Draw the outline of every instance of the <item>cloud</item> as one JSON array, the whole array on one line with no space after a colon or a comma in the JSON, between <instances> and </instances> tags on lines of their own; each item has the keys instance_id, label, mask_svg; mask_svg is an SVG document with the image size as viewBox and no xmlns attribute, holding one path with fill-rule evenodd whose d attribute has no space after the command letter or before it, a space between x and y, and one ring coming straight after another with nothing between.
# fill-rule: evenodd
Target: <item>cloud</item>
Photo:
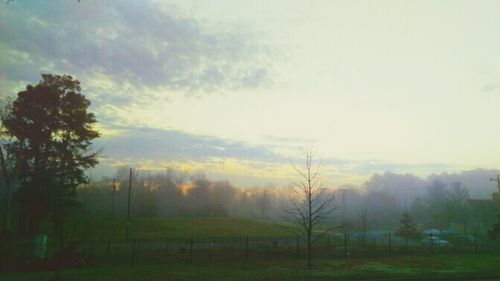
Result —
<instances>
[{"instance_id":1,"label":"cloud","mask_svg":"<svg viewBox=\"0 0 500 281\"><path fill-rule=\"evenodd\" d=\"M203 22L184 15L173 6L161 10L153 1L82 1L81 3L60 0L58 1L15 1L5 5L0 12L0 27L1 49L4 54L16 52L18 57L24 57L24 60L16 60L2 61L1 77L8 81L26 80L32 82L38 80L41 71L65 72L83 80L99 75L111 80L116 90L171 90L200 93L260 87L270 83L269 62L265 46L260 45L250 31L237 27ZM92 82L90 78L87 82L90 88Z\"/></svg>"},{"instance_id":2,"label":"cloud","mask_svg":"<svg viewBox=\"0 0 500 281\"><path fill-rule=\"evenodd\" d=\"M155 129L144 127L115 127L114 130L121 130L121 133L115 135L109 138L102 138L96 142L96 147L101 147L107 157L114 159L120 159L125 157L137 160L166 161L197 161L201 162L215 158L226 159L233 159L249 161L269 162L284 161L284 157L274 152L270 149L264 146L255 146L241 142L237 142L215 137L191 134L184 132L173 130L167 130Z\"/></svg>"},{"instance_id":3,"label":"cloud","mask_svg":"<svg viewBox=\"0 0 500 281\"><path fill-rule=\"evenodd\" d=\"M268 145L263 144L257 145L205 135L192 134L176 130L155 129L147 127L135 127L114 125L103 130L112 130L113 134L108 137L104 137L96 142L95 147L102 148L104 156L99 167L95 172L102 175L112 175L116 166L125 165L141 169L159 170L169 167L195 172L202 172L219 179L225 179L234 180L236 184L252 185L272 182L281 185L289 184L289 179L294 177L297 173L292 169L292 164L301 169L304 164L304 158L297 154L282 154L278 144ZM373 174L386 172L399 173L413 173L420 176L443 171L456 171L457 167L448 164L438 163L405 164L376 159L353 160L329 157L322 158L318 155L315 164L321 163L321 173L329 187L337 187L349 183L356 183L360 184ZM286 146L290 144L286 142L282 144Z\"/></svg>"},{"instance_id":4,"label":"cloud","mask_svg":"<svg viewBox=\"0 0 500 281\"><path fill-rule=\"evenodd\" d=\"M490 83L486 85L481 89L482 94L483 93L487 93L486 94L492 93L496 93L500 92L500 84L496 83Z\"/></svg>"},{"instance_id":5,"label":"cloud","mask_svg":"<svg viewBox=\"0 0 500 281\"><path fill-rule=\"evenodd\" d=\"M352 171L357 174L368 175L375 173L391 172L400 173L408 173L408 172L420 174L427 174L440 171L447 171L454 170L458 167L448 164L442 163L427 163L409 164L397 163L381 160L366 160L362 161L359 161Z\"/></svg>"}]
</instances>

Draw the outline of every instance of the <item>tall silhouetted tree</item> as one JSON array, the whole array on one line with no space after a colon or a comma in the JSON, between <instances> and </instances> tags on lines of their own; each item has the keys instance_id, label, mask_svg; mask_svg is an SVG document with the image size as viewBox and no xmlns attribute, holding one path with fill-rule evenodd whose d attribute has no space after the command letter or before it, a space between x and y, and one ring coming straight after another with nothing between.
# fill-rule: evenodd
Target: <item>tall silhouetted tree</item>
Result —
<instances>
[{"instance_id":1,"label":"tall silhouetted tree","mask_svg":"<svg viewBox=\"0 0 500 281\"><path fill-rule=\"evenodd\" d=\"M297 174L297 179L291 180L295 191L289 200L289 204L285 207L284 212L285 218L298 225L304 231L307 248L308 269L312 267L311 258L311 250L314 239L326 229L322 227L326 221L334 210L333 201L333 193L324 188L322 179L320 173L320 166L313 166L313 157L309 152L306 156L306 164L304 169L294 168Z\"/></svg>"},{"instance_id":2,"label":"tall silhouetted tree","mask_svg":"<svg viewBox=\"0 0 500 281\"><path fill-rule=\"evenodd\" d=\"M21 176L21 183L16 193L16 197L20 206L18 229L20 235L33 235L37 233L40 222L52 213L56 232L62 233L62 226L64 219L64 208L73 202L72 198L76 196L76 186L86 181L85 170L96 165L98 153L91 148L92 141L100 135L92 126L97 122L94 114L88 111L90 103L81 92L80 82L69 75L60 75L42 74L42 79L36 86L28 85L25 90L18 93L17 98L12 104L11 110L2 120L6 134L14 139L6 148L12 155L23 154L23 168Z\"/></svg>"},{"instance_id":3,"label":"tall silhouetted tree","mask_svg":"<svg viewBox=\"0 0 500 281\"><path fill-rule=\"evenodd\" d=\"M8 149L13 142L13 138L9 136L2 121L0 125L0 194L3 199L3 210L2 241L10 239L11 229L12 200L13 194L17 189L19 182L19 178L22 167L23 160L22 162L23 155L21 150L16 153L12 153ZM12 103L10 99L1 100L0 107L0 120L4 120L12 110Z\"/></svg>"}]
</instances>

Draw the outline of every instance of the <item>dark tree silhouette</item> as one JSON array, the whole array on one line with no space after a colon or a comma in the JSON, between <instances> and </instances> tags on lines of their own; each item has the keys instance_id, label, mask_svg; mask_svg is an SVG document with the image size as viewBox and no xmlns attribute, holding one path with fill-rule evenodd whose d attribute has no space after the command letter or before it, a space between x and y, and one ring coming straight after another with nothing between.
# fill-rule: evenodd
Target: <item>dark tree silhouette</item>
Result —
<instances>
[{"instance_id":1,"label":"dark tree silhouette","mask_svg":"<svg viewBox=\"0 0 500 281\"><path fill-rule=\"evenodd\" d=\"M92 141L100 135L92 126L97 122L94 114L87 110L91 103L81 93L80 82L67 75L60 75L42 74L42 79L36 86L28 85L26 90L19 92L16 99L12 104L11 110L2 119L6 135L12 137L13 141L4 147L12 155L23 155L23 169L20 176L21 183L16 193L16 198L19 202L20 207L18 229L20 235L35 235L38 231L38 227L41 221L52 213L56 233L62 236L62 226L64 219L64 208L73 202L72 198L76 196L76 188L78 184L86 182L85 169L95 166L97 161L98 152L91 150Z\"/></svg>"},{"instance_id":2,"label":"dark tree silhouette","mask_svg":"<svg viewBox=\"0 0 500 281\"><path fill-rule=\"evenodd\" d=\"M11 230L12 199L12 195L15 191L19 183L19 177L21 169L23 155L21 150L14 154L7 149L14 139L8 136L7 132L2 121L0 124L0 184L4 198L3 207L2 241L6 241L10 238ZM12 103L10 99L1 100L0 115L0 120L4 120L12 110Z\"/></svg>"},{"instance_id":3,"label":"dark tree silhouette","mask_svg":"<svg viewBox=\"0 0 500 281\"><path fill-rule=\"evenodd\" d=\"M395 234L400 237L405 238L407 242L408 240L409 239L416 240L420 238L421 236L420 232L418 231L416 226L408 212L404 212L400 221L400 225L398 229Z\"/></svg>"},{"instance_id":4,"label":"dark tree silhouette","mask_svg":"<svg viewBox=\"0 0 500 281\"><path fill-rule=\"evenodd\" d=\"M333 194L324 188L321 176L319 170L320 166L313 167L313 158L310 153L306 155L306 165L304 171L295 167L294 168L298 176L298 180L291 180L294 187L294 192L289 200L289 204L284 208L284 215L286 219L296 224L304 231L307 248L307 254L308 268L312 268L311 255L311 251L314 239L324 233L327 229L324 225L332 213L335 209L333 205Z\"/></svg>"}]
</instances>

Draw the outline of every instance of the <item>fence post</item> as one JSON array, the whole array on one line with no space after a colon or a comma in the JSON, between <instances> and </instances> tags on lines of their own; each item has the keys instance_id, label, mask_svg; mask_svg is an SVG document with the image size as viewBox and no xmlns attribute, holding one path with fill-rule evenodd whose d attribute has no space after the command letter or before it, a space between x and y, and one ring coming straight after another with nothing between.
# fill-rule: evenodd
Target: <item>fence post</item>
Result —
<instances>
[{"instance_id":1,"label":"fence post","mask_svg":"<svg viewBox=\"0 0 500 281\"><path fill-rule=\"evenodd\" d=\"M107 255L109 256L111 252L111 239L108 239L107 242Z\"/></svg>"},{"instance_id":2,"label":"fence post","mask_svg":"<svg viewBox=\"0 0 500 281\"><path fill-rule=\"evenodd\" d=\"M477 244L476 233L474 233L474 254L478 253L477 252Z\"/></svg>"},{"instance_id":3,"label":"fence post","mask_svg":"<svg viewBox=\"0 0 500 281\"><path fill-rule=\"evenodd\" d=\"M216 246L215 239L216 238L212 237L212 241L210 246L209 249L209 256L211 260L214 260L215 254L215 248Z\"/></svg>"},{"instance_id":4,"label":"fence post","mask_svg":"<svg viewBox=\"0 0 500 281\"><path fill-rule=\"evenodd\" d=\"M89 250L90 256L94 256L94 242L92 239L89 243L90 250L89 248Z\"/></svg>"},{"instance_id":5,"label":"fence post","mask_svg":"<svg viewBox=\"0 0 500 281\"><path fill-rule=\"evenodd\" d=\"M335 257L337 248L336 247L335 231L334 233L333 231L332 236L332 245L333 243L332 257Z\"/></svg>"},{"instance_id":6,"label":"fence post","mask_svg":"<svg viewBox=\"0 0 500 281\"><path fill-rule=\"evenodd\" d=\"M391 257L392 253L392 244L391 233L389 233L389 254Z\"/></svg>"},{"instance_id":7,"label":"fence post","mask_svg":"<svg viewBox=\"0 0 500 281\"><path fill-rule=\"evenodd\" d=\"M246 246L245 255L245 259L248 260L249 256L249 240L247 235L246 240Z\"/></svg>"},{"instance_id":8,"label":"fence post","mask_svg":"<svg viewBox=\"0 0 500 281\"><path fill-rule=\"evenodd\" d=\"M133 239L132 252L132 266L135 266L136 260L136 239Z\"/></svg>"},{"instance_id":9,"label":"fence post","mask_svg":"<svg viewBox=\"0 0 500 281\"><path fill-rule=\"evenodd\" d=\"M344 257L347 258L347 252L348 254L347 249L347 232L344 232Z\"/></svg>"},{"instance_id":10,"label":"fence post","mask_svg":"<svg viewBox=\"0 0 500 281\"><path fill-rule=\"evenodd\" d=\"M431 237L430 235L431 239L431 254L434 254L434 243L433 234L431 230Z\"/></svg>"},{"instance_id":11,"label":"fence post","mask_svg":"<svg viewBox=\"0 0 500 281\"><path fill-rule=\"evenodd\" d=\"M297 235L296 238L296 255L297 259L300 259L300 246L299 235Z\"/></svg>"},{"instance_id":12,"label":"fence post","mask_svg":"<svg viewBox=\"0 0 500 281\"><path fill-rule=\"evenodd\" d=\"M191 235L190 242L190 262L194 261L193 260L193 238Z\"/></svg>"}]
</instances>

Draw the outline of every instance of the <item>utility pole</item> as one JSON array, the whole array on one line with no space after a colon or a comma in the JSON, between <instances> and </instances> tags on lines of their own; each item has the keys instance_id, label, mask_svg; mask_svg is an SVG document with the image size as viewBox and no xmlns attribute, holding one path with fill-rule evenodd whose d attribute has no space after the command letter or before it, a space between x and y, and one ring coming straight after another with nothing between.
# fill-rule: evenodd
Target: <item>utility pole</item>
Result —
<instances>
[{"instance_id":1,"label":"utility pole","mask_svg":"<svg viewBox=\"0 0 500 281\"><path fill-rule=\"evenodd\" d=\"M342 223L344 231L345 233L347 230L346 213L345 195L346 189L340 189L342 192Z\"/></svg>"},{"instance_id":2,"label":"utility pole","mask_svg":"<svg viewBox=\"0 0 500 281\"><path fill-rule=\"evenodd\" d=\"M496 180L495 178L490 178L490 181L496 181L498 186L498 192L500 195L500 174L497 174Z\"/></svg>"},{"instance_id":3,"label":"utility pole","mask_svg":"<svg viewBox=\"0 0 500 281\"><path fill-rule=\"evenodd\" d=\"M118 182L116 178L114 178L112 182L112 218L115 218L115 207L114 209L115 203L115 195L117 187L118 186L116 186Z\"/></svg>"},{"instance_id":4,"label":"utility pole","mask_svg":"<svg viewBox=\"0 0 500 281\"><path fill-rule=\"evenodd\" d=\"M495 200L500 201L500 174L497 174L496 180L495 178L490 178L490 181L496 181L498 186L498 191L492 194L492 200Z\"/></svg>"},{"instance_id":5,"label":"utility pole","mask_svg":"<svg viewBox=\"0 0 500 281\"><path fill-rule=\"evenodd\" d=\"M128 197L128 201L127 214L126 233L126 238L128 241L129 235L129 229L131 225L130 220L130 212L131 194L132 176L132 168L130 168L129 173L129 180Z\"/></svg>"}]
</instances>

